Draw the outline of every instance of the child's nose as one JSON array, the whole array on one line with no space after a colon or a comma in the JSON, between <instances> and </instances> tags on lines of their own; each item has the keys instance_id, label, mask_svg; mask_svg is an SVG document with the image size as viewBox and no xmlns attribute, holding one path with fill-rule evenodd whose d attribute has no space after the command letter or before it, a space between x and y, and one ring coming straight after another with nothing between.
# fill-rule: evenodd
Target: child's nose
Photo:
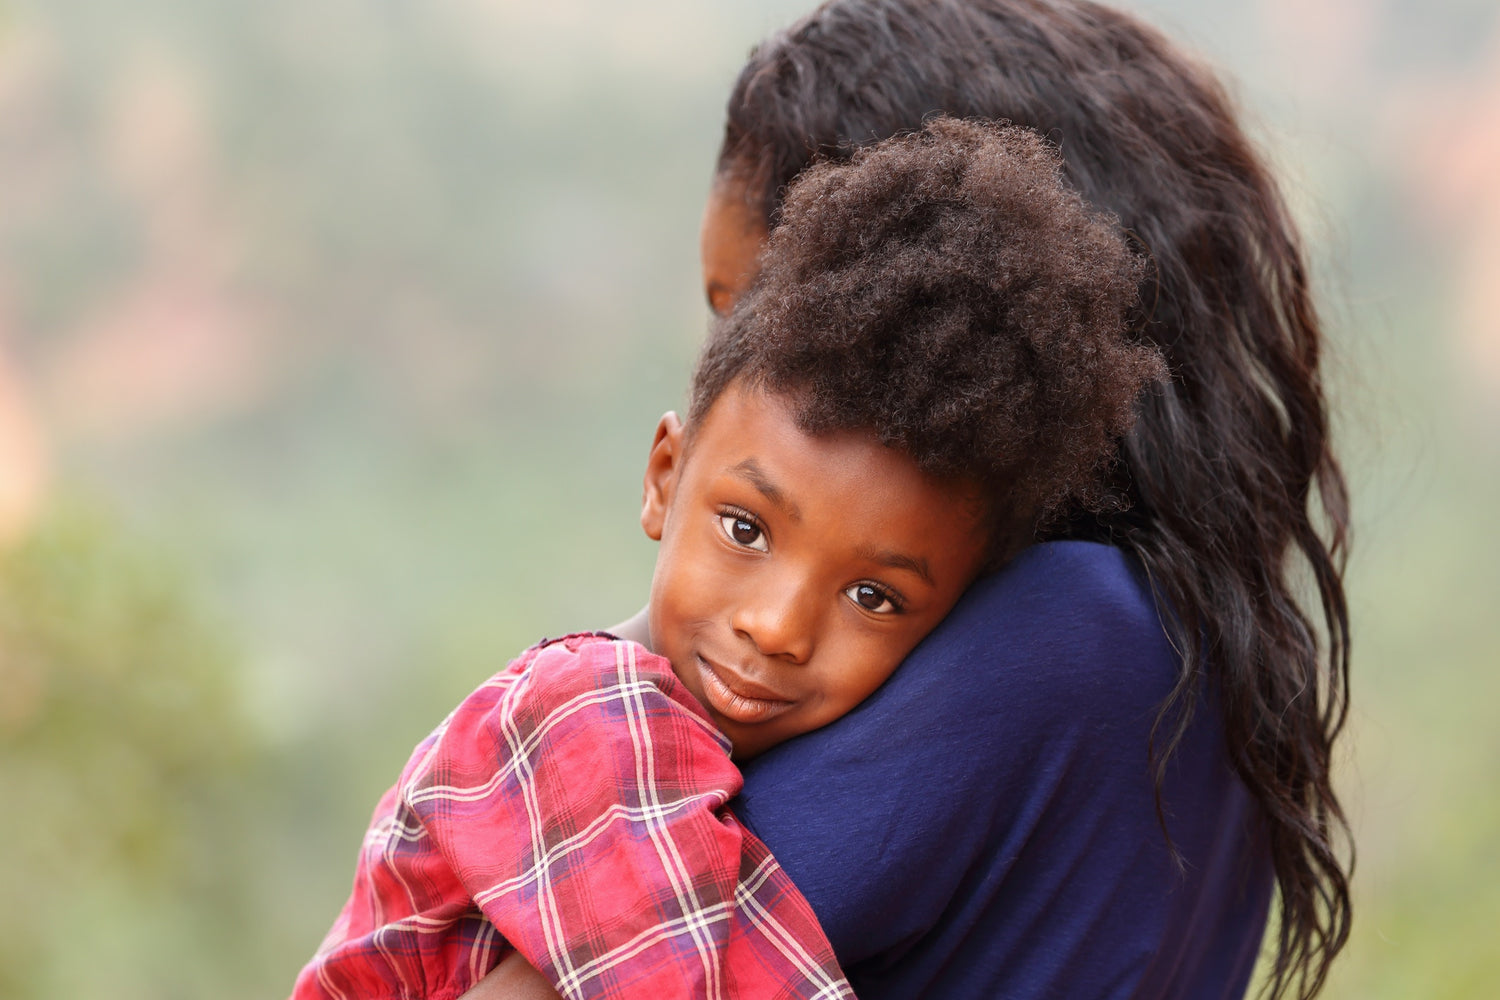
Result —
<instances>
[{"instance_id":1,"label":"child's nose","mask_svg":"<svg viewBox=\"0 0 1500 1000\"><path fill-rule=\"evenodd\" d=\"M762 655L787 659L794 663L805 663L814 649L818 606L808 588L793 581L782 579L756 588L756 592L737 606L732 616L732 626L737 633L749 639Z\"/></svg>"}]
</instances>

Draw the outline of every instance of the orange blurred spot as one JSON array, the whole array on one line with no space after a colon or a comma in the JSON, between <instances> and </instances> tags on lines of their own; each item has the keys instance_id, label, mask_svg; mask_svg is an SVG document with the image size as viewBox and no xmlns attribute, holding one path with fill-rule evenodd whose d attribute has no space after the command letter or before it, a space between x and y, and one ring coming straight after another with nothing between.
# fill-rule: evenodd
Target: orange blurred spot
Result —
<instances>
[{"instance_id":1,"label":"orange blurred spot","mask_svg":"<svg viewBox=\"0 0 1500 1000\"><path fill-rule=\"evenodd\" d=\"M12 544L24 536L39 512L45 496L48 479L48 455L44 437L22 380L4 353L0 349L0 545Z\"/></svg>"}]
</instances>

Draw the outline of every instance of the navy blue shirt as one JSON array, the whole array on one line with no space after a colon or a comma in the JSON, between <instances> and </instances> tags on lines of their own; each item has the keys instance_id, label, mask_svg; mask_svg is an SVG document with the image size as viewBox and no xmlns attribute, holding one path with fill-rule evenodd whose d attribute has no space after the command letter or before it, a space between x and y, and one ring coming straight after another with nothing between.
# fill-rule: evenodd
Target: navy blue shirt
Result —
<instances>
[{"instance_id":1,"label":"navy blue shirt","mask_svg":"<svg viewBox=\"0 0 1500 1000\"><path fill-rule=\"evenodd\" d=\"M839 722L776 748L748 764L737 814L765 840L812 904L861 999L933 997L945 1000L1162 997L1205 999L1242 997L1261 942L1272 885L1269 851L1261 815L1227 761L1217 701L1207 695L1167 775L1164 800L1168 828L1184 863L1174 862L1158 819L1148 758L1149 731L1180 665L1137 566L1119 550L1092 542L1064 541L1032 546L1001 572L981 581L877 693Z\"/></svg>"}]
</instances>

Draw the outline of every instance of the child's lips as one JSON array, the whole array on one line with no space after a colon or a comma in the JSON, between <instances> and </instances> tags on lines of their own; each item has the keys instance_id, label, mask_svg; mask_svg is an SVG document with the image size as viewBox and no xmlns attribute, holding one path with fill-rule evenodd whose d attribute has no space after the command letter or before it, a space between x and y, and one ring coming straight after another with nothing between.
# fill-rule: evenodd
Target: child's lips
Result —
<instances>
[{"instance_id":1,"label":"child's lips","mask_svg":"<svg viewBox=\"0 0 1500 1000\"><path fill-rule=\"evenodd\" d=\"M764 722L792 708L795 702L767 687L749 679L733 669L710 661L700 654L695 658L703 681L704 695L712 710L731 721L743 724L751 724Z\"/></svg>"}]
</instances>

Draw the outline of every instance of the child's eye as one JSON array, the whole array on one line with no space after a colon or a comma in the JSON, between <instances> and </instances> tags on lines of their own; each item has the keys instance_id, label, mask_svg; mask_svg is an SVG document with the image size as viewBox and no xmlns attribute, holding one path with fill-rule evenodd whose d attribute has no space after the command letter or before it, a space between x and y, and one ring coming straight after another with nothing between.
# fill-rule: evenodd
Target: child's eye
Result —
<instances>
[{"instance_id":1,"label":"child's eye","mask_svg":"<svg viewBox=\"0 0 1500 1000\"><path fill-rule=\"evenodd\" d=\"M884 589L872 583L860 583L851 586L844 591L847 597L862 609L877 614L892 614L900 611L901 609L894 596Z\"/></svg>"},{"instance_id":2,"label":"child's eye","mask_svg":"<svg viewBox=\"0 0 1500 1000\"><path fill-rule=\"evenodd\" d=\"M746 516L731 512L719 516L719 523L726 536L737 545L759 551L768 551L767 541L761 528Z\"/></svg>"}]
</instances>

